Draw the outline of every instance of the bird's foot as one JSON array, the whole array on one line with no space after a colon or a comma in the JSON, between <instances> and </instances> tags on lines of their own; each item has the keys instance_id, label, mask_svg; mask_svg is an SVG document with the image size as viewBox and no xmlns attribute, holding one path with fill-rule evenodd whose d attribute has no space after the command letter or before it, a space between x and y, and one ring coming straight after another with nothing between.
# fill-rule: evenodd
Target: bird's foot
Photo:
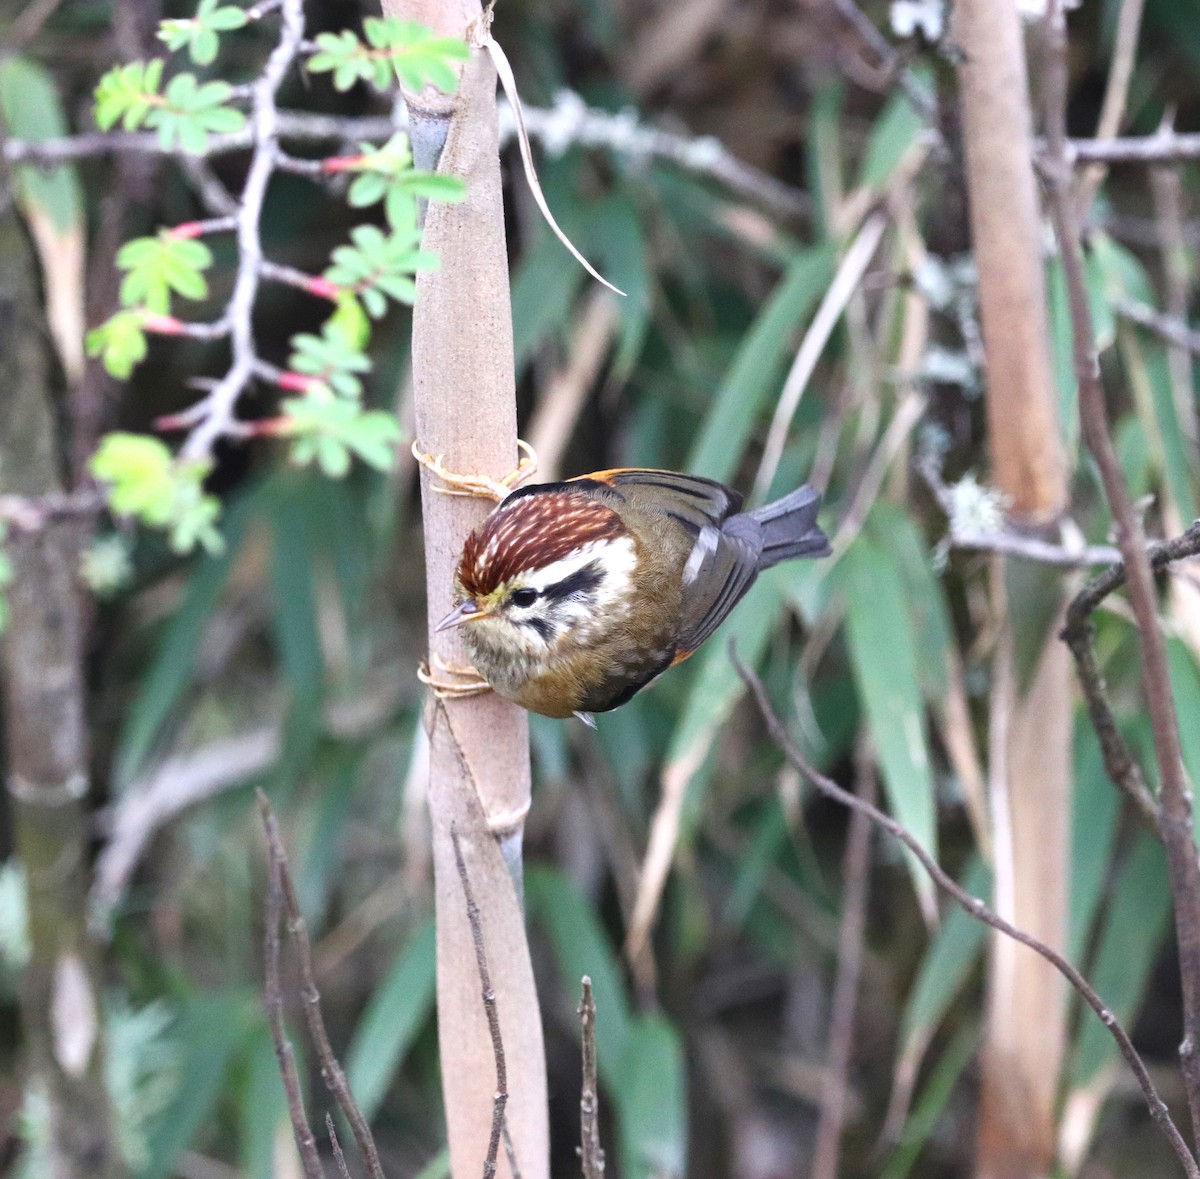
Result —
<instances>
[{"instance_id":1,"label":"bird's foot","mask_svg":"<svg viewBox=\"0 0 1200 1179\"><path fill-rule=\"evenodd\" d=\"M483 695L493 690L473 666L452 664L435 655L428 660L422 660L417 669L418 680L429 687L438 699L463 699Z\"/></svg>"},{"instance_id":2,"label":"bird's foot","mask_svg":"<svg viewBox=\"0 0 1200 1179\"><path fill-rule=\"evenodd\" d=\"M441 456L434 456L419 449L415 440L411 447L415 459L441 481L442 486L434 485L434 489L441 494L485 498L498 503L514 490L526 482L536 473L538 462L536 453L527 442L518 439L517 444L521 454L517 467L502 478L497 480L485 475L453 472L444 467Z\"/></svg>"}]
</instances>

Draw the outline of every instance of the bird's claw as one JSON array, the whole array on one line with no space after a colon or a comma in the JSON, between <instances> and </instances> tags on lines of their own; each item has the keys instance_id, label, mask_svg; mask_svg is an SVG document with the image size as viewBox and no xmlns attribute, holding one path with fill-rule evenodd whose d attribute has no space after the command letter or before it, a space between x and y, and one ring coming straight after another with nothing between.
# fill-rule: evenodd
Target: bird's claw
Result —
<instances>
[{"instance_id":1,"label":"bird's claw","mask_svg":"<svg viewBox=\"0 0 1200 1179\"><path fill-rule=\"evenodd\" d=\"M493 690L473 666L448 663L435 654L428 660L422 660L417 669L417 676L421 683L429 686L434 695L440 699L463 699L483 695Z\"/></svg>"},{"instance_id":2,"label":"bird's claw","mask_svg":"<svg viewBox=\"0 0 1200 1179\"><path fill-rule=\"evenodd\" d=\"M497 480L485 475L459 473L448 470L443 464L441 455L435 456L421 450L414 440L411 450L414 458L440 480L443 486L434 485L434 490L441 494L483 498L498 503L514 490L530 479L537 471L538 462L536 453L526 441L518 439L517 444L521 454L517 467L502 478Z\"/></svg>"}]
</instances>

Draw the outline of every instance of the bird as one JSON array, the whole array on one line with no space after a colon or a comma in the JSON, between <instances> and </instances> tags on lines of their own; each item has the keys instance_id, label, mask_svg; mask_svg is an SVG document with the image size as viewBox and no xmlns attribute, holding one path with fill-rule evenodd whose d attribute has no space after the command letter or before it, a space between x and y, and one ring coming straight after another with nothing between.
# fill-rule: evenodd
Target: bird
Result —
<instances>
[{"instance_id":1,"label":"bird","mask_svg":"<svg viewBox=\"0 0 1200 1179\"><path fill-rule=\"evenodd\" d=\"M535 713L560 719L576 715L594 727L592 715L618 708L669 668L688 658L709 638L764 570L792 558L829 556L831 549L816 521L822 495L806 484L770 504L744 512L742 494L710 478L650 468L619 468L560 481L499 489L504 497L465 542L455 575L453 607L434 629L458 628L475 669L495 693Z\"/></svg>"}]
</instances>

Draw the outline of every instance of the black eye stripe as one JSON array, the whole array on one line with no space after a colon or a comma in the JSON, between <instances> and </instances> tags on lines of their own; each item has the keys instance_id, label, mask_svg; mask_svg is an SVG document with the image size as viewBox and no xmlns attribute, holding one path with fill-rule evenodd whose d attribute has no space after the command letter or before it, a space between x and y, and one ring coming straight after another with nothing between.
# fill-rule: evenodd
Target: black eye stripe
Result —
<instances>
[{"instance_id":1,"label":"black eye stripe","mask_svg":"<svg viewBox=\"0 0 1200 1179\"><path fill-rule=\"evenodd\" d=\"M551 602L563 601L573 596L586 593L596 588L605 579L602 564L597 560L589 563L561 580L546 587L542 595Z\"/></svg>"},{"instance_id":2,"label":"black eye stripe","mask_svg":"<svg viewBox=\"0 0 1200 1179\"><path fill-rule=\"evenodd\" d=\"M546 619L534 616L521 619L520 624L529 628L541 637L546 643L550 642L555 632L554 626Z\"/></svg>"}]
</instances>

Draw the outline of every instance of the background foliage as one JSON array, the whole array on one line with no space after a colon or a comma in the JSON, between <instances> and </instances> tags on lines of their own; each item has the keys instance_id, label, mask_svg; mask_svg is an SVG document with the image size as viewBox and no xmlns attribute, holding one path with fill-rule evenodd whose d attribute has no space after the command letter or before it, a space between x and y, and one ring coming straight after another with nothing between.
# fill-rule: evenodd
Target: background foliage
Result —
<instances>
[{"instance_id":1,"label":"background foliage","mask_svg":"<svg viewBox=\"0 0 1200 1179\"><path fill-rule=\"evenodd\" d=\"M585 147L547 133L538 161L557 220L627 299L595 293L513 183L509 227L521 418L564 473L638 463L697 471L769 497L809 477L825 487L836 560L778 569L761 580L727 627L818 765L861 788L876 778L889 807L975 892L988 890L986 820L963 748L983 750L995 618L986 557L950 547L942 507L917 473L930 464L952 484L958 527L995 530L998 505L988 496L979 346L955 120L955 83L946 53L917 34L899 42L938 108L937 131L877 72L831 4L684 5L703 35L675 35L665 13L630 4L504 0L495 20L527 102L569 111L562 89L627 120L624 149ZM269 439L217 448L213 464L149 497L152 513L173 495L191 496L183 521L208 552L181 559L179 537L114 528L88 556L103 597L91 622L89 681L99 862L118 839L123 803L198 780L200 801L159 824L131 878L96 877L96 916L105 937L110 1080L129 1166L140 1176L291 1173L283 1093L259 1000L264 862L251 789L261 785L281 815L311 929L327 1016L392 1176L443 1174L417 663L425 628L412 464L383 462L381 433L341 444L328 414L287 448ZM529 826L527 900L550 1052L556 1175L573 1173L578 1091L575 1008L579 975L595 979L604 1126L614 1175L754 1178L790 1174L811 1149L825 1073L830 992L837 958L846 816L811 796L765 738L719 641L598 727L534 720L535 803ZM958 912L937 918L933 895L895 848L874 840L842 1175L962 1175L970 1164L983 931ZM1159 533L1196 517L1196 391L1181 392L1167 345L1120 314L1126 301L1165 306L1169 264L1191 281L1196 173L1181 166L1184 257L1163 255L1142 169L1117 170L1091 210L1090 276L1126 475ZM350 381L366 407L407 413L405 279L370 285L383 241L428 190L400 190L383 165L354 179L347 206L301 176L279 175L268 193L263 230L273 258L356 289L372 317L370 376L339 364L316 299L287 285L266 288L255 321L265 355L304 354L293 370ZM1156 1064L1172 1060L1178 1018L1162 851L1120 807L1082 714L1075 744L1071 951ZM121 303L164 315L172 291L214 314L230 296L230 241L169 242L157 230L202 216L194 173L156 160L150 194L131 199ZM1134 1175L1171 1165L1101 1026L1076 1019L1063 1107L1081 1174ZM90 90L119 57L108 3L62 6L4 69L4 119L22 136L35 112L11 71L46 80L67 124L89 126ZM197 85L167 84L153 129L188 146L231 120L178 121L178 111L209 111L257 70L271 34L207 5L169 12L165 43L190 55ZM1151 133L1169 108L1185 130L1200 112L1200 14L1168 0L1149 0L1129 108L1130 130ZM38 1175L39 1102L22 1091L15 1028L22 868L10 857L0 877L0 1101L13 1173ZM280 101L354 116L387 109L371 89L379 61L357 55L341 30L360 29L380 48L373 9L310 3L307 16L322 53ZM219 344L151 338L106 426L136 432L191 402L187 379L218 364ZM879 246L845 300L774 465L763 465L764 441L797 348L851 245L883 211ZM678 851L649 957L631 970L620 954L659 790L684 783ZM1091 463L1079 457L1062 274L1047 260L1064 433L1074 457L1072 515L1090 543L1105 543L1109 523ZM716 140L789 189L788 211L765 182L740 191L635 147L639 122ZM1106 3L1072 16L1073 129L1093 130L1118 6ZM1185 595L1172 613L1171 664L1189 773L1200 775L1200 626ZM1148 750L1130 621L1117 607L1099 617L1098 650L1130 742ZM75 223L95 222L116 173L105 156L75 164L74 198L17 190L35 207L75 199ZM103 93L96 117L111 124L160 81L124 68ZM237 184L244 159L216 159L215 176ZM914 6L871 6L881 29ZM244 412L269 418L277 407L262 394ZM590 343L598 359L585 372L570 362ZM135 455L165 479L162 452Z\"/></svg>"}]
</instances>

